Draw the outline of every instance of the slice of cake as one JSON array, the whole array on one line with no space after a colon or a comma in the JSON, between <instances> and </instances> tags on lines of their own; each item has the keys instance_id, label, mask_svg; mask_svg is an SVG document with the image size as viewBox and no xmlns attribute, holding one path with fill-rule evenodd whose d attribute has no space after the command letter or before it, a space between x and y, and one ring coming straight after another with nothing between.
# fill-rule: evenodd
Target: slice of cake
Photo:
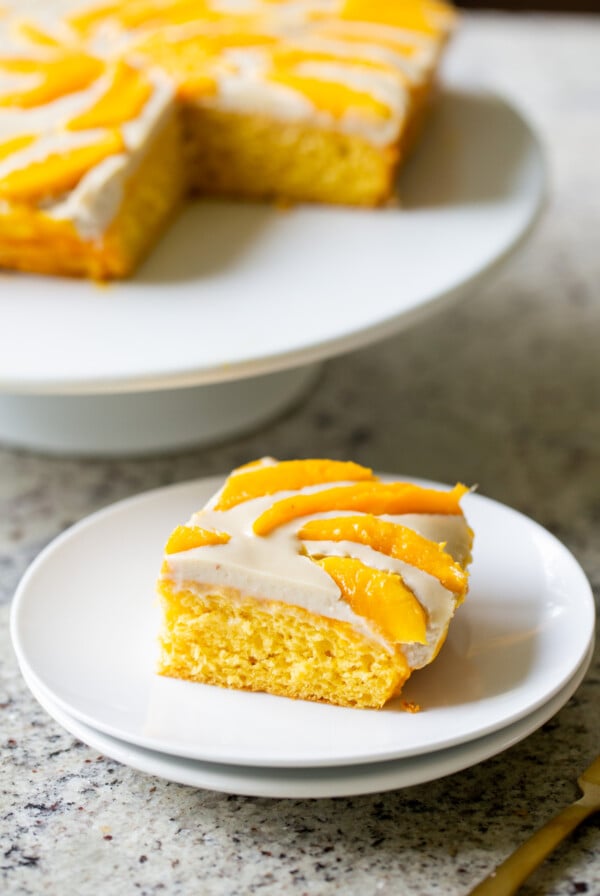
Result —
<instances>
[{"instance_id":1,"label":"slice of cake","mask_svg":"<svg viewBox=\"0 0 600 896\"><path fill-rule=\"evenodd\" d=\"M381 481L368 469L355 463L326 460L277 461L265 459L235 470L215 497L186 524L175 528L167 543L159 584L163 613L159 672L164 675L222 686L349 706L379 708L400 691L411 672L433 661L445 639L451 618L466 594L472 535L459 504L467 489L459 484L450 490L427 489L411 483Z\"/></svg>"},{"instance_id":2,"label":"slice of cake","mask_svg":"<svg viewBox=\"0 0 600 896\"><path fill-rule=\"evenodd\" d=\"M108 60L89 52L60 33L45 32L29 24L11 22L4 31L0 61L0 266L27 271L86 276L101 279L127 276L147 251L178 204L184 189L179 125L170 82L158 73L143 71L123 59Z\"/></svg>"}]
</instances>

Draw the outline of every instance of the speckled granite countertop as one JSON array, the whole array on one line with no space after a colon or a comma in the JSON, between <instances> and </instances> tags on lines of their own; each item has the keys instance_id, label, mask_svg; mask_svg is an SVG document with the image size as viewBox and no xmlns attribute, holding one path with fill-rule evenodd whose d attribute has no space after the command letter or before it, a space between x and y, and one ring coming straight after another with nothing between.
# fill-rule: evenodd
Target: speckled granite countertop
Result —
<instances>
[{"instance_id":1,"label":"speckled granite countertop","mask_svg":"<svg viewBox=\"0 0 600 896\"><path fill-rule=\"evenodd\" d=\"M600 287L598 146L600 141L600 20L467 16L449 66L478 82L496 86L529 113L549 146L554 199L530 244L484 292L382 345L329 363L318 389L297 410L258 433L220 448L146 460L75 461L0 449L0 751L0 892L7 894L251 894L463 894L535 828L576 796L575 777L600 748L600 655L598 651L584 683L562 711L535 734L496 758L437 782L387 794L341 800L281 801L227 796L188 788L145 776L97 755L55 724L31 697L17 670L8 637L8 605L21 573L42 547L73 521L119 498L163 484L216 473L260 454L351 457L380 469L444 480L477 481L482 492L521 509L555 532L577 556L600 594ZM600 819L591 819L528 881L524 894L600 894Z\"/></svg>"}]
</instances>

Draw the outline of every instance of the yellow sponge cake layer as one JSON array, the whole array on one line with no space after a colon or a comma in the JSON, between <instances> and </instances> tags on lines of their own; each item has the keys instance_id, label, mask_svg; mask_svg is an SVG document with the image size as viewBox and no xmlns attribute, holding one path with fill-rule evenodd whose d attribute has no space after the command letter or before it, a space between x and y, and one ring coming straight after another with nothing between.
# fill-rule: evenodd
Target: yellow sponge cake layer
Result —
<instances>
[{"instance_id":1,"label":"yellow sponge cake layer","mask_svg":"<svg viewBox=\"0 0 600 896\"><path fill-rule=\"evenodd\" d=\"M161 638L160 674L235 689L259 691L300 699L322 701L348 706L381 706L400 689L409 674L408 664L400 652L391 653L375 640L365 638L348 623L336 622L282 602L245 596L233 589L224 589L217 593L200 594L195 590L175 589L166 580L159 585L165 613L165 624Z\"/></svg>"},{"instance_id":2,"label":"yellow sponge cake layer","mask_svg":"<svg viewBox=\"0 0 600 896\"><path fill-rule=\"evenodd\" d=\"M163 612L159 671L166 675L212 684L357 707L380 707L399 691L411 672L433 661L445 639L451 618L466 594L472 535L459 505L465 486L443 491L405 482L383 483L369 469L353 463L324 460L277 461L264 459L234 471L218 494L185 524L176 528L167 542L159 583Z\"/></svg>"},{"instance_id":3,"label":"yellow sponge cake layer","mask_svg":"<svg viewBox=\"0 0 600 896\"><path fill-rule=\"evenodd\" d=\"M113 278L126 276L132 272L160 236L178 208L187 188L187 180L181 162L181 125L175 114L169 114L163 122L160 129L151 140L137 167L132 172L124 187L124 196L120 209L103 238L101 254L105 261L105 276Z\"/></svg>"},{"instance_id":4,"label":"yellow sponge cake layer","mask_svg":"<svg viewBox=\"0 0 600 896\"><path fill-rule=\"evenodd\" d=\"M275 199L294 202L310 201L334 204L361 205L381 204L390 195L398 158L398 150L394 148L381 150L361 138L290 122L282 124L269 117L196 106L183 109L186 164L191 189L200 195L221 196L250 199Z\"/></svg>"}]
</instances>

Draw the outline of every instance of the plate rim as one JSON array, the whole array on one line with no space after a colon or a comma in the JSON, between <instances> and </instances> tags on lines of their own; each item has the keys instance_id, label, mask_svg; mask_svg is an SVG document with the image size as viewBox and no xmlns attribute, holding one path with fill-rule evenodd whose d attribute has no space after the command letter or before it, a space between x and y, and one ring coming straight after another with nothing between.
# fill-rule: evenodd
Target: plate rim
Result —
<instances>
[{"instance_id":1,"label":"plate rim","mask_svg":"<svg viewBox=\"0 0 600 896\"><path fill-rule=\"evenodd\" d=\"M370 324L357 325L350 331L314 340L305 340L304 346L268 352L263 355L216 361L205 367L197 365L176 368L171 364L150 370L126 373L94 375L78 375L69 372L53 376L20 373L15 376L0 370L0 392L13 395L46 395L65 396L134 393L208 385L266 375L309 364L319 363L332 357L362 348L394 334L440 308L455 301L464 291L473 291L484 283L522 246L534 229L547 203L549 192L548 164L542 140L535 126L523 110L508 97L490 89L482 89L473 84L446 82L439 95L477 97L510 112L528 137L530 150L535 159L535 185L518 226L490 258L483 261L467 276L453 280L443 289L431 292L411 304L407 309L382 317Z\"/></svg>"},{"instance_id":2,"label":"plate rim","mask_svg":"<svg viewBox=\"0 0 600 896\"><path fill-rule=\"evenodd\" d=\"M504 752L534 733L562 709L581 686L593 660L595 644L593 640L586 655L572 677L556 695L529 715L497 731L460 745L420 756L360 765L326 767L315 770L321 773L312 777L313 769L270 769L266 767L225 765L183 758L146 749L107 735L76 719L54 704L39 683L42 694L23 672L25 682L36 700L54 721L91 748L97 749L109 758L142 773L187 786L233 795L278 799L312 799L349 797L386 792L426 783L463 771ZM163 774L165 767L171 760L180 773ZM347 775L342 778L343 785L329 773L347 769ZM285 779L285 773L296 773L293 781ZM384 783L376 777L378 772L384 775ZM363 782L357 787L357 778Z\"/></svg>"},{"instance_id":3,"label":"plate rim","mask_svg":"<svg viewBox=\"0 0 600 896\"><path fill-rule=\"evenodd\" d=\"M517 515L529 526L541 532L566 558L581 580L582 589L580 598L590 617L589 636L575 663L563 677L555 682L553 687L516 714L506 717L470 735L464 733L434 745L425 751L416 749L399 754L398 750L382 752L375 757L371 754L356 754L341 761L327 758L308 760L300 758L294 759L253 758L244 762L232 756L216 758L204 749L204 756L162 739L160 747L155 737L151 749L193 759L232 765L246 764L256 767L314 768L338 765L360 765L380 761L390 761L415 755L429 754L456 746L487 735L516 721L534 711L558 693L593 642L596 610L591 586L583 569L575 557L558 538L530 517L494 499L478 494L469 497ZM61 549L71 536L81 530L93 527L97 520L106 517L119 510L126 510L131 505L139 505L149 501L158 501L170 493L191 491L200 487L207 491L222 484L223 476L219 475L176 483L145 491L109 505L85 517L54 538L32 562L19 583L12 602L10 617L10 631L12 643L21 671L27 669L35 679L48 688L30 661L20 635L23 607L26 603L29 584L44 566L46 559ZM71 716L94 728L120 740L124 740L143 748L148 748L148 736L125 735L112 724L98 723L98 719L68 702L52 691L53 701ZM410 476L411 481L436 487L448 487L442 483ZM383 478L392 476L397 479L397 474L379 474Z\"/></svg>"}]
</instances>

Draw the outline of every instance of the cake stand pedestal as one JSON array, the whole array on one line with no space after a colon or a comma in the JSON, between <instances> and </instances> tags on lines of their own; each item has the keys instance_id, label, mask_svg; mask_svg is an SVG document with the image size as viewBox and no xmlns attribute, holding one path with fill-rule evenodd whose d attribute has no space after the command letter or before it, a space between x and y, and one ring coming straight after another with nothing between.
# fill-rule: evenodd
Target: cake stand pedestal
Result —
<instances>
[{"instance_id":1,"label":"cake stand pedestal","mask_svg":"<svg viewBox=\"0 0 600 896\"><path fill-rule=\"evenodd\" d=\"M22 395L0 394L0 443L49 453L85 456L138 455L179 450L215 442L240 434L266 422L299 401L317 380L321 367L317 364L241 380L177 389L115 394L58 395Z\"/></svg>"}]
</instances>

